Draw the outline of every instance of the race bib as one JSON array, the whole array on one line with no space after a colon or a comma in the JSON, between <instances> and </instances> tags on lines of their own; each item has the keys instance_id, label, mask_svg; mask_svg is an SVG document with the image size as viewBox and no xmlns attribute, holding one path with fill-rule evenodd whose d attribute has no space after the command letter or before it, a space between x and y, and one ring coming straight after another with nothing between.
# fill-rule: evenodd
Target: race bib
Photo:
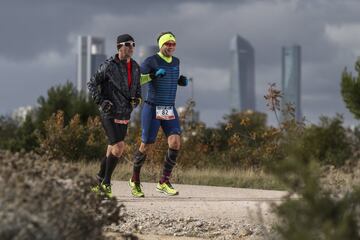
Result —
<instances>
[{"instance_id":1,"label":"race bib","mask_svg":"<svg viewBox=\"0 0 360 240\"><path fill-rule=\"evenodd\" d=\"M125 125L129 123L129 120L126 120L114 119L114 122L117 124L125 124Z\"/></svg>"},{"instance_id":2,"label":"race bib","mask_svg":"<svg viewBox=\"0 0 360 240\"><path fill-rule=\"evenodd\" d=\"M173 111L173 106L156 106L156 119L165 120L170 120L175 119L174 110Z\"/></svg>"}]
</instances>

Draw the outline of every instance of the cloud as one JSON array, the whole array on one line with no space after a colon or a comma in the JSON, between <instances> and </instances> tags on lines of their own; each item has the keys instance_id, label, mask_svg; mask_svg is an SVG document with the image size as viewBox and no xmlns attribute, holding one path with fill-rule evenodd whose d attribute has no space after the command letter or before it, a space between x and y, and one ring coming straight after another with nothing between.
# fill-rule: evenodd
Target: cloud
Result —
<instances>
[{"instance_id":1,"label":"cloud","mask_svg":"<svg viewBox=\"0 0 360 240\"><path fill-rule=\"evenodd\" d=\"M15 108L27 105L35 105L38 97L41 95L45 96L48 89L52 86L65 83L68 80L72 81L76 70L74 65L75 61L74 56L70 54L66 55L61 55L53 50L42 54L30 61L23 61L20 63L16 61L9 61L8 59L0 58L0 71L2 74L0 78L2 86L0 89L0 112L9 114Z\"/></svg>"},{"instance_id":2,"label":"cloud","mask_svg":"<svg viewBox=\"0 0 360 240\"><path fill-rule=\"evenodd\" d=\"M339 47L351 52L356 56L360 56L360 23L349 23L351 24L334 25L326 24L325 27L325 32L326 34L332 42L338 45Z\"/></svg>"},{"instance_id":3,"label":"cloud","mask_svg":"<svg viewBox=\"0 0 360 240\"><path fill-rule=\"evenodd\" d=\"M176 54L181 60L181 69L185 74L194 78L194 93L200 109L208 122L216 122L229 107L228 100L230 55L229 48L230 40L236 33L247 39L255 47L256 102L259 110L266 111L263 98L269 83L276 82L280 88L281 72L281 47L285 45L300 44L302 48L302 77L303 113L314 118L323 113L347 112L340 97L340 75L345 66L352 67L356 58L360 51L359 19L360 3L356 0L339 1L335 0L263 0L225 1L207 0L185 1L140 1L123 3L117 0L98 1L64 0L33 1L15 0L6 2L0 11L0 66L2 87L0 91L0 112L9 111L14 107L33 103L40 94L45 94L48 87L75 78L75 64L76 40L78 35L94 35L106 38L106 51L109 56L115 52L114 44L116 36L121 33L127 32L133 35L138 45L153 45L158 33L165 30L172 30L177 37L178 45ZM179 103L192 94L190 88L179 90ZM26 89L25 93L14 98L21 88Z\"/></svg>"}]
</instances>

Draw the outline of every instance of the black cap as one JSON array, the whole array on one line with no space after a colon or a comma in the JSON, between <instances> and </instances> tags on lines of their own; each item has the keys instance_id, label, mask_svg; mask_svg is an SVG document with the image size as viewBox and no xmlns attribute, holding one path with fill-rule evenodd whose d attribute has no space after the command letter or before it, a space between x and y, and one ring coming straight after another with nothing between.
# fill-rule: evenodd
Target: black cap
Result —
<instances>
[{"instance_id":1,"label":"black cap","mask_svg":"<svg viewBox=\"0 0 360 240\"><path fill-rule=\"evenodd\" d=\"M117 44L124 42L131 41L135 42L134 41L133 37L128 34L121 34L123 35L119 35L117 38Z\"/></svg>"}]
</instances>

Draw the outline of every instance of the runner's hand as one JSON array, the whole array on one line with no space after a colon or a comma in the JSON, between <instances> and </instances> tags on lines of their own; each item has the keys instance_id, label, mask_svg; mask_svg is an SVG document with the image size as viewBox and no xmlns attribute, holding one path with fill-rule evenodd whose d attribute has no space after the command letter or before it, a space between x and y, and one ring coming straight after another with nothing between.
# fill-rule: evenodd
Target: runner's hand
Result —
<instances>
[{"instance_id":1,"label":"runner's hand","mask_svg":"<svg viewBox=\"0 0 360 240\"><path fill-rule=\"evenodd\" d=\"M132 97L130 101L130 105L131 104L133 108L136 108L140 103L141 105L142 100L143 99L139 98Z\"/></svg>"},{"instance_id":2,"label":"runner's hand","mask_svg":"<svg viewBox=\"0 0 360 240\"><path fill-rule=\"evenodd\" d=\"M104 100L101 104L100 106L100 110L105 113L109 113L113 105L113 103L112 102L108 100Z\"/></svg>"},{"instance_id":3,"label":"runner's hand","mask_svg":"<svg viewBox=\"0 0 360 240\"><path fill-rule=\"evenodd\" d=\"M155 73L155 76L159 78L161 78L165 76L166 75L166 71L163 69L162 68L158 69Z\"/></svg>"},{"instance_id":4,"label":"runner's hand","mask_svg":"<svg viewBox=\"0 0 360 240\"><path fill-rule=\"evenodd\" d=\"M151 79L160 78L164 77L166 74L166 73L165 69L160 68L154 72L150 74L150 77Z\"/></svg>"},{"instance_id":5,"label":"runner's hand","mask_svg":"<svg viewBox=\"0 0 360 240\"><path fill-rule=\"evenodd\" d=\"M181 74L178 80L178 85L183 86L187 86L189 81L188 78L182 75Z\"/></svg>"}]
</instances>

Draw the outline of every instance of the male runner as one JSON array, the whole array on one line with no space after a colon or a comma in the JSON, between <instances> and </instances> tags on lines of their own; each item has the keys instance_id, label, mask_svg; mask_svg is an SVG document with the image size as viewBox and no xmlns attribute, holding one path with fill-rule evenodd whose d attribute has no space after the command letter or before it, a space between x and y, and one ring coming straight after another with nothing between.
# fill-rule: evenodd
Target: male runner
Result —
<instances>
[{"instance_id":1,"label":"male runner","mask_svg":"<svg viewBox=\"0 0 360 240\"><path fill-rule=\"evenodd\" d=\"M107 148L106 156L102 159L97 177L100 184L91 190L97 192L102 188L109 198L112 196L111 187L111 177L116 165L124 150L124 139L127 132L127 128L131 113L134 108L141 103L140 74L140 69L138 64L131 58L134 52L135 42L133 38L128 34L124 34L117 37L117 53L105 61L99 68L88 83L88 89L94 100L100 107L102 124L108 139L109 144Z\"/></svg>"},{"instance_id":2,"label":"male runner","mask_svg":"<svg viewBox=\"0 0 360 240\"><path fill-rule=\"evenodd\" d=\"M175 35L170 32L162 32L157 39L159 48L159 52L156 54L147 58L141 65L141 84L148 84L148 90L145 102L142 111L141 119L142 131L142 142L139 149L134 155L134 160L133 173L132 177L129 181L132 195L136 197L145 197L141 188L140 181L140 170L146 158L150 146L155 142L160 125L161 126L167 138L168 146L169 147L166 154L161 178L156 187L156 190L169 195L177 195L178 191L174 189L169 180L172 170L176 163L176 159L180 148L180 137L181 131L178 114L175 107L175 101L177 89L177 85L184 86L188 85L188 80L185 76L179 75L179 59L173 56L176 48L176 42Z\"/></svg>"}]
</instances>

